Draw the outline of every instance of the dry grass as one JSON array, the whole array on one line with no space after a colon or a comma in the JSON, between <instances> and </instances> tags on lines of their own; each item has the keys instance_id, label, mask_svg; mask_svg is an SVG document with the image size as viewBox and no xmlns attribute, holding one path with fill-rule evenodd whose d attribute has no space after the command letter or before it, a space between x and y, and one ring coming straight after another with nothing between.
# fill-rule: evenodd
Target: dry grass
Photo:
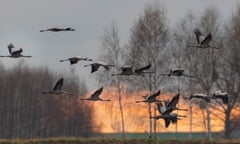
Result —
<instances>
[{"instance_id":1,"label":"dry grass","mask_svg":"<svg viewBox=\"0 0 240 144\"><path fill-rule=\"evenodd\" d=\"M82 138L48 138L46 139L39 139L23 140L19 139L15 140L0 140L0 144L240 144L240 140L218 140L208 141L200 139L198 140L163 140L143 139L129 139L125 140L105 138L92 138L88 139Z\"/></svg>"}]
</instances>

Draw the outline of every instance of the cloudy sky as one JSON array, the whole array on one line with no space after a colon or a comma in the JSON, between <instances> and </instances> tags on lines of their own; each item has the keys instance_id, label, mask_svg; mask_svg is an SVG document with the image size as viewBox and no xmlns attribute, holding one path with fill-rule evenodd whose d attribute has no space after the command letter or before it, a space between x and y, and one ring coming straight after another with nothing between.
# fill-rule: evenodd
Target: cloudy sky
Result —
<instances>
[{"instance_id":1,"label":"cloudy sky","mask_svg":"<svg viewBox=\"0 0 240 144\"><path fill-rule=\"evenodd\" d=\"M6 46L11 42L17 47L22 47L25 55L32 55L33 58L25 60L28 65L35 66L47 66L55 71L64 72L68 72L71 68L75 68L81 78L83 78L87 81L90 89L95 88L93 74L89 74L89 69L82 67L85 63L81 63L76 65L71 66L67 63L62 63L58 62L60 59L73 56L86 56L97 60L101 49L101 41L100 37L103 35L104 29L109 26L113 22L117 23L119 29L120 37L123 43L128 39L130 29L135 21L143 12L145 6L150 3L157 2L165 7L167 14L169 26L174 27L175 23L185 15L187 11L191 11L197 15L201 15L207 6L216 6L220 11L223 19L227 20L232 14L236 8L237 0L0 0L0 55L7 55L8 51ZM78 30L75 32L71 32L51 33L53 32L40 33L39 30L54 27L68 27L68 26ZM2 59L0 61L5 65L10 67L16 65L21 59Z\"/></svg>"}]
</instances>

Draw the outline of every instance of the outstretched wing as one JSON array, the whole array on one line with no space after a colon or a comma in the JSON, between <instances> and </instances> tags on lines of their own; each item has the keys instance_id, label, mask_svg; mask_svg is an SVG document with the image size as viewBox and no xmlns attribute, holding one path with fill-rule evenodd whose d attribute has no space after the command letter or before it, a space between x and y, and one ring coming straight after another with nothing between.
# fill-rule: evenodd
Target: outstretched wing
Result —
<instances>
[{"instance_id":1,"label":"outstretched wing","mask_svg":"<svg viewBox=\"0 0 240 144\"><path fill-rule=\"evenodd\" d=\"M164 118L165 122L165 127L168 128L170 124L171 120L170 118Z\"/></svg>"},{"instance_id":2,"label":"outstretched wing","mask_svg":"<svg viewBox=\"0 0 240 144\"><path fill-rule=\"evenodd\" d=\"M78 58L74 57L70 58L69 57L69 61L71 65L76 64L78 62Z\"/></svg>"},{"instance_id":3,"label":"outstretched wing","mask_svg":"<svg viewBox=\"0 0 240 144\"><path fill-rule=\"evenodd\" d=\"M162 105L164 104L160 103L162 102L158 103L157 102L157 107L160 114L162 114L166 111L166 107Z\"/></svg>"},{"instance_id":4,"label":"outstretched wing","mask_svg":"<svg viewBox=\"0 0 240 144\"><path fill-rule=\"evenodd\" d=\"M124 66L120 68L122 72L123 73L132 72L132 68L134 68L130 65L126 65L128 66Z\"/></svg>"},{"instance_id":5,"label":"outstretched wing","mask_svg":"<svg viewBox=\"0 0 240 144\"><path fill-rule=\"evenodd\" d=\"M56 27L52 28L48 28L47 31L51 31L56 32L63 31L65 29L61 28Z\"/></svg>"},{"instance_id":6,"label":"outstretched wing","mask_svg":"<svg viewBox=\"0 0 240 144\"><path fill-rule=\"evenodd\" d=\"M91 73L93 73L97 71L99 69L100 65L99 64L95 64L95 63L91 65Z\"/></svg>"},{"instance_id":7,"label":"outstretched wing","mask_svg":"<svg viewBox=\"0 0 240 144\"><path fill-rule=\"evenodd\" d=\"M176 110L176 106L179 101L180 94L178 94L174 96L170 102L166 105L166 109L163 113L164 115L167 114L169 115L173 110Z\"/></svg>"},{"instance_id":8,"label":"outstretched wing","mask_svg":"<svg viewBox=\"0 0 240 144\"><path fill-rule=\"evenodd\" d=\"M189 101L190 100L193 98L203 99L205 96L199 95L192 95L189 97Z\"/></svg>"},{"instance_id":9,"label":"outstretched wing","mask_svg":"<svg viewBox=\"0 0 240 144\"><path fill-rule=\"evenodd\" d=\"M228 104L228 102L229 100L227 95L213 95L213 98L220 99L221 99L224 104Z\"/></svg>"},{"instance_id":10,"label":"outstretched wing","mask_svg":"<svg viewBox=\"0 0 240 144\"><path fill-rule=\"evenodd\" d=\"M197 95L191 95L189 98L190 101L193 97L194 98L203 99L204 100L208 103L211 101L209 96Z\"/></svg>"},{"instance_id":11,"label":"outstretched wing","mask_svg":"<svg viewBox=\"0 0 240 144\"><path fill-rule=\"evenodd\" d=\"M195 29L194 31L196 38L198 44L200 44L200 36L202 35L199 29Z\"/></svg>"},{"instance_id":12,"label":"outstretched wing","mask_svg":"<svg viewBox=\"0 0 240 144\"><path fill-rule=\"evenodd\" d=\"M173 123L177 123L178 119L179 119L178 116L179 115L172 115L171 118L171 122Z\"/></svg>"},{"instance_id":13,"label":"outstretched wing","mask_svg":"<svg viewBox=\"0 0 240 144\"><path fill-rule=\"evenodd\" d=\"M148 101L150 99L154 99L158 96L160 95L161 91L160 89L159 91L158 91L150 96L148 97Z\"/></svg>"},{"instance_id":14,"label":"outstretched wing","mask_svg":"<svg viewBox=\"0 0 240 144\"><path fill-rule=\"evenodd\" d=\"M208 45L211 40L212 40L212 36L210 32L205 38L202 42L201 40L201 45Z\"/></svg>"},{"instance_id":15,"label":"outstretched wing","mask_svg":"<svg viewBox=\"0 0 240 144\"><path fill-rule=\"evenodd\" d=\"M103 90L103 87L100 88L93 93L90 97L93 99L95 99L99 98L99 97Z\"/></svg>"},{"instance_id":16,"label":"outstretched wing","mask_svg":"<svg viewBox=\"0 0 240 144\"><path fill-rule=\"evenodd\" d=\"M11 53L12 55L17 54L21 54L23 51L23 49L21 48L18 50L14 51Z\"/></svg>"},{"instance_id":17,"label":"outstretched wing","mask_svg":"<svg viewBox=\"0 0 240 144\"><path fill-rule=\"evenodd\" d=\"M62 78L60 79L59 79L53 89L53 91L61 90L63 85L63 78Z\"/></svg>"},{"instance_id":18,"label":"outstretched wing","mask_svg":"<svg viewBox=\"0 0 240 144\"><path fill-rule=\"evenodd\" d=\"M148 65L135 70L136 73L141 73L145 70L149 69L151 66L151 64L148 64Z\"/></svg>"},{"instance_id":19,"label":"outstretched wing","mask_svg":"<svg viewBox=\"0 0 240 144\"><path fill-rule=\"evenodd\" d=\"M179 102L180 94L176 94L172 99L167 105L167 108L175 108L178 102Z\"/></svg>"},{"instance_id":20,"label":"outstretched wing","mask_svg":"<svg viewBox=\"0 0 240 144\"><path fill-rule=\"evenodd\" d=\"M12 48L16 47L11 43L6 47L8 47L9 53L12 54Z\"/></svg>"}]
</instances>

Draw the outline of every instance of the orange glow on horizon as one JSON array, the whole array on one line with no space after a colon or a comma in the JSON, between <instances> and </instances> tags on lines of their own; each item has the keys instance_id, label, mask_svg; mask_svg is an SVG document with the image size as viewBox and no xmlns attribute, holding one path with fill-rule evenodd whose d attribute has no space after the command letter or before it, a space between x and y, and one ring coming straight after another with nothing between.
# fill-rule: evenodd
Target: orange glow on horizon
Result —
<instances>
[{"instance_id":1,"label":"orange glow on horizon","mask_svg":"<svg viewBox=\"0 0 240 144\"><path fill-rule=\"evenodd\" d=\"M111 87L109 88L105 88L100 98L107 99L111 99L111 102L85 102L90 104L93 109L93 116L97 132L110 133L121 132L121 121L117 89L115 88ZM148 103L136 103L137 100L143 100L142 96L147 95L148 91L145 91L141 91L130 93L126 93L122 94L122 98L123 110L125 126L125 132L149 132L149 120ZM197 105L193 105L192 112L192 132L205 132L206 130L204 123L207 124L207 122L203 120L204 116L206 119L206 111L201 110ZM177 128L178 132L189 132L190 128L189 124L190 122L190 117L189 102L185 101L180 97L179 107L183 109L188 109L188 111L174 111L181 115L185 115L188 117L182 118L178 122ZM221 112L216 112L212 110L210 112L215 114L211 114L211 128L213 132L224 131L224 125L223 121L213 115ZM164 120L160 119L157 122L157 132L176 132L176 124L172 124L167 128L165 128ZM159 99L163 100L167 100L172 98L174 94L164 93L159 96ZM154 104L151 104L152 110L152 117L153 115ZM156 114L159 115L158 111L156 111ZM240 116L240 113L236 114Z\"/></svg>"}]
</instances>

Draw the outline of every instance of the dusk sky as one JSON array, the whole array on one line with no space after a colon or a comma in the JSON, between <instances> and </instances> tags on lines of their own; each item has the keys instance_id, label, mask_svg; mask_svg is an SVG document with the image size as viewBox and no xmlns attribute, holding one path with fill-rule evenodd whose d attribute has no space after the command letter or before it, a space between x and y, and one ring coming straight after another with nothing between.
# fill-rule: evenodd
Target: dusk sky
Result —
<instances>
[{"instance_id":1,"label":"dusk sky","mask_svg":"<svg viewBox=\"0 0 240 144\"><path fill-rule=\"evenodd\" d=\"M202 14L205 9L210 6L215 6L223 17L223 22L228 20L236 8L237 0L0 0L0 55L8 55L7 45L11 42L18 48L22 47L24 51L23 54L34 56L30 59L25 59L26 63L31 66L47 66L54 71L64 72L68 72L71 68L75 68L81 78L83 78L87 81L89 89L94 89L97 85L94 84L94 74L90 74L90 69L82 67L87 62L81 62L75 65L69 65L69 63L60 63L59 60L65 58L73 56L85 56L97 60L101 49L101 37L103 34L105 28L110 26L113 21L118 25L121 42L122 44L126 43L129 37L131 27L143 12L146 5L155 2L162 6L166 9L167 16L170 27L174 27L176 22L186 15L186 11L191 11L197 16ZM77 30L74 32L62 32L56 33L50 32L40 33L39 30L52 27L71 27ZM1 62L6 66L15 66L23 58L17 59L1 58Z\"/></svg>"}]
</instances>

